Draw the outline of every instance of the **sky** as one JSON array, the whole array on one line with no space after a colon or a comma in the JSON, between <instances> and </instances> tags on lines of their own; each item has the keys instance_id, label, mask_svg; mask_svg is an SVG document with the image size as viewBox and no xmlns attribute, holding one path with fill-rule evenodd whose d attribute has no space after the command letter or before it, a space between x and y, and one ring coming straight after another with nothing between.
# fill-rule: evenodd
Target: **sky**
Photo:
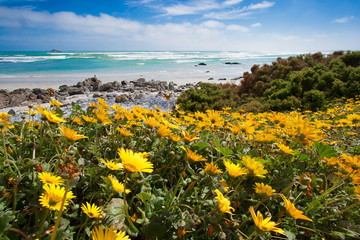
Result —
<instances>
[{"instance_id":1,"label":"sky","mask_svg":"<svg viewBox=\"0 0 360 240\"><path fill-rule=\"evenodd\" d=\"M360 0L224 0L185 0L181 1L167 0L102 0L0 0L0 51L47 51L53 49L86 51L138 51L167 50L190 51L232 51L305 52L344 50L360 50Z\"/></svg>"}]
</instances>

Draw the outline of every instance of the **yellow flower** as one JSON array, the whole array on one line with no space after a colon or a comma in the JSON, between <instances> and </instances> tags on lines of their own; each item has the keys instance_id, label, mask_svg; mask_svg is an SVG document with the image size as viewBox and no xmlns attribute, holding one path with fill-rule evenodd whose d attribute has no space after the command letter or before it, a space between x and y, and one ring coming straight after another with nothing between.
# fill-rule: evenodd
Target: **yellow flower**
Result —
<instances>
[{"instance_id":1,"label":"yellow flower","mask_svg":"<svg viewBox=\"0 0 360 240\"><path fill-rule=\"evenodd\" d=\"M301 219L309 221L313 222L312 221L312 220L304 215L303 216L303 211L296 209L296 207L283 195L281 195L284 201L286 209L294 219Z\"/></svg>"},{"instance_id":2,"label":"yellow flower","mask_svg":"<svg viewBox=\"0 0 360 240\"><path fill-rule=\"evenodd\" d=\"M221 173L223 172L219 169L218 169L217 165L216 165L212 162L210 163L205 163L205 167L206 166L204 170L205 173L210 172L213 174Z\"/></svg>"},{"instance_id":3,"label":"yellow flower","mask_svg":"<svg viewBox=\"0 0 360 240\"><path fill-rule=\"evenodd\" d=\"M194 152L189 149L184 147L185 146L181 146L182 149L186 152L187 158L188 158L196 162L201 161L206 161L206 159L200 155L198 155Z\"/></svg>"},{"instance_id":4,"label":"yellow flower","mask_svg":"<svg viewBox=\"0 0 360 240\"><path fill-rule=\"evenodd\" d=\"M116 170L123 169L123 165L120 163L119 163L112 161L104 159L101 159L101 162L105 164L107 168L109 168L111 170Z\"/></svg>"},{"instance_id":5,"label":"yellow flower","mask_svg":"<svg viewBox=\"0 0 360 240\"><path fill-rule=\"evenodd\" d=\"M105 100L101 98L97 98L99 104L107 110L108 110L112 109L110 107Z\"/></svg>"},{"instance_id":6,"label":"yellow flower","mask_svg":"<svg viewBox=\"0 0 360 240\"><path fill-rule=\"evenodd\" d=\"M127 130L122 128L117 127L116 129L120 132L120 134L126 137L135 135L133 134Z\"/></svg>"},{"instance_id":7,"label":"yellow flower","mask_svg":"<svg viewBox=\"0 0 360 240\"><path fill-rule=\"evenodd\" d=\"M95 114L98 120L99 120L103 123L101 124L107 125L112 123L112 121L108 118L107 114L109 114L104 110L99 110L95 111Z\"/></svg>"},{"instance_id":8,"label":"yellow flower","mask_svg":"<svg viewBox=\"0 0 360 240\"><path fill-rule=\"evenodd\" d=\"M130 240L128 236L125 236L125 232L119 231L117 234L117 232L113 226L109 227L106 227L104 230L100 225L96 227L91 231L92 239L93 240Z\"/></svg>"},{"instance_id":9,"label":"yellow flower","mask_svg":"<svg viewBox=\"0 0 360 240\"><path fill-rule=\"evenodd\" d=\"M244 156L242 159L242 161L245 166L248 170L250 174L252 174L258 177L264 177L264 173L265 175L268 171L264 169L264 166L259 162L255 160L255 159L248 156Z\"/></svg>"},{"instance_id":10,"label":"yellow flower","mask_svg":"<svg viewBox=\"0 0 360 240\"><path fill-rule=\"evenodd\" d=\"M118 153L122 161L122 163L123 167L131 172L147 172L149 173L153 172L153 164L147 160L143 153L135 153L131 150L126 150L122 148L118 149Z\"/></svg>"},{"instance_id":11,"label":"yellow flower","mask_svg":"<svg viewBox=\"0 0 360 240\"><path fill-rule=\"evenodd\" d=\"M165 126L162 125L158 130L158 134L163 137L164 137L168 136L171 132L171 130Z\"/></svg>"},{"instance_id":12,"label":"yellow flower","mask_svg":"<svg viewBox=\"0 0 360 240\"><path fill-rule=\"evenodd\" d=\"M44 112L44 114L48 121L55 123L67 122L66 121L66 120L60 118L55 114L46 110L42 111Z\"/></svg>"},{"instance_id":13,"label":"yellow flower","mask_svg":"<svg viewBox=\"0 0 360 240\"><path fill-rule=\"evenodd\" d=\"M230 176L235 177L237 177L242 175L246 175L248 172L246 168L240 167L240 165L238 164L231 163L230 160L224 159L223 162Z\"/></svg>"},{"instance_id":14,"label":"yellow flower","mask_svg":"<svg viewBox=\"0 0 360 240\"><path fill-rule=\"evenodd\" d=\"M79 125L82 125L83 123L82 119L78 117L76 117L73 119L73 123L74 122Z\"/></svg>"},{"instance_id":15,"label":"yellow flower","mask_svg":"<svg viewBox=\"0 0 360 240\"><path fill-rule=\"evenodd\" d=\"M60 132L67 138L74 141L78 141L76 140L87 138L86 136L77 134L77 131L73 130L62 125L62 126L59 127Z\"/></svg>"},{"instance_id":16,"label":"yellow flower","mask_svg":"<svg viewBox=\"0 0 360 240\"><path fill-rule=\"evenodd\" d=\"M170 135L171 140L175 142L177 142L181 141L181 137L178 135L172 135L174 134Z\"/></svg>"},{"instance_id":17,"label":"yellow flower","mask_svg":"<svg viewBox=\"0 0 360 240\"><path fill-rule=\"evenodd\" d=\"M191 135L185 130L183 130L182 133L184 137L183 138L185 141L190 142L197 140L199 140L202 138L197 137L196 134L191 134Z\"/></svg>"},{"instance_id":18,"label":"yellow flower","mask_svg":"<svg viewBox=\"0 0 360 240\"><path fill-rule=\"evenodd\" d=\"M82 204L81 208L84 213L90 218L102 218L102 213L103 213L101 209L93 203L92 206L90 203L86 202L86 205L82 203Z\"/></svg>"},{"instance_id":19,"label":"yellow flower","mask_svg":"<svg viewBox=\"0 0 360 240\"><path fill-rule=\"evenodd\" d=\"M10 115L6 113L0 112L0 123L3 123L3 125L1 128L0 126L1 130L5 130L7 128L12 128L15 127L11 124L9 124L10 120L11 119L7 119L13 115Z\"/></svg>"},{"instance_id":20,"label":"yellow flower","mask_svg":"<svg viewBox=\"0 0 360 240\"><path fill-rule=\"evenodd\" d=\"M266 218L264 221L263 216L258 210L257 215L256 215L253 207L251 206L249 209L256 226L262 231L264 232L268 231L272 231L285 235L285 231L275 226L279 225L272 221L271 220L270 222L271 218Z\"/></svg>"},{"instance_id":21,"label":"yellow flower","mask_svg":"<svg viewBox=\"0 0 360 240\"><path fill-rule=\"evenodd\" d=\"M224 213L228 213L232 215L235 215L230 211L235 211L235 209L234 208L230 206L230 201L226 198L223 195L217 188L215 191L215 192L217 195L216 199L218 199L218 206L220 211Z\"/></svg>"},{"instance_id":22,"label":"yellow flower","mask_svg":"<svg viewBox=\"0 0 360 240\"><path fill-rule=\"evenodd\" d=\"M38 174L41 182L44 184L48 184L61 185L63 183L63 179L59 176L54 175L48 172L42 172Z\"/></svg>"},{"instance_id":23,"label":"yellow flower","mask_svg":"<svg viewBox=\"0 0 360 240\"><path fill-rule=\"evenodd\" d=\"M157 120L153 117L143 117L143 119L146 125L147 125L152 128L154 128L158 126L159 124Z\"/></svg>"},{"instance_id":24,"label":"yellow flower","mask_svg":"<svg viewBox=\"0 0 360 240\"><path fill-rule=\"evenodd\" d=\"M357 185L355 188L355 192L357 196L359 201L360 201L360 185Z\"/></svg>"},{"instance_id":25,"label":"yellow flower","mask_svg":"<svg viewBox=\"0 0 360 240\"><path fill-rule=\"evenodd\" d=\"M275 191L271 186L267 185L266 185L263 183L255 183L255 192L259 194L264 194L269 197L273 195L274 195Z\"/></svg>"},{"instance_id":26,"label":"yellow flower","mask_svg":"<svg viewBox=\"0 0 360 240\"><path fill-rule=\"evenodd\" d=\"M63 104L55 99L51 99L50 104L51 106L55 106L59 108L63 105Z\"/></svg>"},{"instance_id":27,"label":"yellow flower","mask_svg":"<svg viewBox=\"0 0 360 240\"><path fill-rule=\"evenodd\" d=\"M292 149L285 145L280 143L278 143L276 144L281 151L287 154L289 154L294 155L294 151Z\"/></svg>"},{"instance_id":28,"label":"yellow flower","mask_svg":"<svg viewBox=\"0 0 360 240\"><path fill-rule=\"evenodd\" d=\"M112 184L113 189L117 192L123 192L127 193L131 192L130 190L126 189L125 191L124 186L124 185L117 180L118 179L111 175L108 176L108 177L110 180Z\"/></svg>"},{"instance_id":29,"label":"yellow flower","mask_svg":"<svg viewBox=\"0 0 360 240\"><path fill-rule=\"evenodd\" d=\"M41 195L39 199L40 203L43 207L49 208L51 210L55 210L60 211L61 206L63 197L64 197L65 192L65 188L54 184L47 184L43 186L44 191L42 195ZM75 197L71 191L68 191L66 195L66 199L64 205L64 209L66 209L66 206L69 205L68 200Z\"/></svg>"},{"instance_id":30,"label":"yellow flower","mask_svg":"<svg viewBox=\"0 0 360 240\"><path fill-rule=\"evenodd\" d=\"M89 116L82 115L82 117L86 122L93 123L97 123L97 119L92 117L87 117Z\"/></svg>"}]
</instances>

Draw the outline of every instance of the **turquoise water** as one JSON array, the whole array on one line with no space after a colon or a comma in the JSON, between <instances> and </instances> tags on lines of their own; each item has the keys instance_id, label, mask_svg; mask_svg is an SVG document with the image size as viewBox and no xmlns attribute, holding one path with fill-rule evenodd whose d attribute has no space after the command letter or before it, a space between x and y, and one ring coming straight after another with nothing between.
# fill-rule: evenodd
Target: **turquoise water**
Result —
<instances>
[{"instance_id":1,"label":"turquoise water","mask_svg":"<svg viewBox=\"0 0 360 240\"><path fill-rule=\"evenodd\" d=\"M209 78L216 80L220 78L232 79L242 76L244 71L249 71L252 65L257 64L271 63L279 57L285 58L299 53L275 53L253 52L196 52L198 51L184 52L171 51L153 52L78 52L77 51L56 53L50 52L0 52L0 88L8 88L12 86L46 84L51 85L72 84L95 75L104 82L109 81L134 80L140 77L144 77L148 80L152 79L157 80L173 81L176 83L180 83L199 81L208 81ZM207 66L194 66L200 63L205 63ZM235 62L240 64L223 64L226 62Z\"/></svg>"}]
</instances>

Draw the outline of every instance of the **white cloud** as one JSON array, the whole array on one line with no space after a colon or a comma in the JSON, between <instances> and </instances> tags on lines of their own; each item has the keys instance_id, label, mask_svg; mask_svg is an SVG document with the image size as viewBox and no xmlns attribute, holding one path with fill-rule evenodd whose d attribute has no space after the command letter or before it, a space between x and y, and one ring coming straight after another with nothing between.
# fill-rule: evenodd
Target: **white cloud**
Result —
<instances>
[{"instance_id":1,"label":"white cloud","mask_svg":"<svg viewBox=\"0 0 360 240\"><path fill-rule=\"evenodd\" d=\"M266 8L272 7L275 3L276 2L272 2L264 1L261 3L255 4L251 4L246 8L249 10L261 9Z\"/></svg>"},{"instance_id":2,"label":"white cloud","mask_svg":"<svg viewBox=\"0 0 360 240\"><path fill-rule=\"evenodd\" d=\"M240 3L244 0L227 0L222 3L224 5L235 5Z\"/></svg>"},{"instance_id":3,"label":"white cloud","mask_svg":"<svg viewBox=\"0 0 360 240\"><path fill-rule=\"evenodd\" d=\"M233 24L228 26L227 25L226 30L235 31L248 32L249 30L247 27L239 25Z\"/></svg>"},{"instance_id":4,"label":"white cloud","mask_svg":"<svg viewBox=\"0 0 360 240\"><path fill-rule=\"evenodd\" d=\"M164 16L169 16L186 15L197 14L202 12L205 11L219 8L220 6L218 3L212 0L201 0L203 1L199 1L193 2L194 3L188 5L180 4L164 7L163 9L166 13L162 15Z\"/></svg>"},{"instance_id":5,"label":"white cloud","mask_svg":"<svg viewBox=\"0 0 360 240\"><path fill-rule=\"evenodd\" d=\"M206 21L201 24L203 26L209 28L224 28L225 26L224 24L218 21L212 20L208 20L210 21Z\"/></svg>"},{"instance_id":6,"label":"white cloud","mask_svg":"<svg viewBox=\"0 0 360 240\"><path fill-rule=\"evenodd\" d=\"M230 10L232 11L227 11L211 12L203 15L204 18L210 18L220 20L239 19L243 19L247 18L254 13L250 12L245 12L242 10Z\"/></svg>"},{"instance_id":7,"label":"white cloud","mask_svg":"<svg viewBox=\"0 0 360 240\"><path fill-rule=\"evenodd\" d=\"M335 19L331 22L340 23L346 23L355 18L353 17L355 16L350 16L348 17L344 17Z\"/></svg>"},{"instance_id":8,"label":"white cloud","mask_svg":"<svg viewBox=\"0 0 360 240\"><path fill-rule=\"evenodd\" d=\"M255 28L263 26L262 25L262 24L258 22L259 23L255 23L250 26L254 28Z\"/></svg>"}]
</instances>

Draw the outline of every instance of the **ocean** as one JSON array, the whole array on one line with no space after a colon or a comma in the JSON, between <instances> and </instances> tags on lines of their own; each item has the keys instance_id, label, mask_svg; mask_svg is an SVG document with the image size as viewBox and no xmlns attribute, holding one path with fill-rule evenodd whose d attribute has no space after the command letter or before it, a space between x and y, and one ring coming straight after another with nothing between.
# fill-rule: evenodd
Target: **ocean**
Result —
<instances>
[{"instance_id":1,"label":"ocean","mask_svg":"<svg viewBox=\"0 0 360 240\"><path fill-rule=\"evenodd\" d=\"M129 80L135 80L142 77L148 80L152 80L172 81L177 84L193 83L201 81L206 82L217 82L232 81L239 81L231 79L238 79L255 64L261 65L275 61L279 57L284 58L300 54L298 53L250 52L198 51L142 51L86 52L68 51L64 52L26 51L22 52L18 51L16 52L0 52L0 89L13 89L23 87L27 87L31 88L38 87L57 87L64 84L73 85L95 75L103 82Z\"/></svg>"}]
</instances>

